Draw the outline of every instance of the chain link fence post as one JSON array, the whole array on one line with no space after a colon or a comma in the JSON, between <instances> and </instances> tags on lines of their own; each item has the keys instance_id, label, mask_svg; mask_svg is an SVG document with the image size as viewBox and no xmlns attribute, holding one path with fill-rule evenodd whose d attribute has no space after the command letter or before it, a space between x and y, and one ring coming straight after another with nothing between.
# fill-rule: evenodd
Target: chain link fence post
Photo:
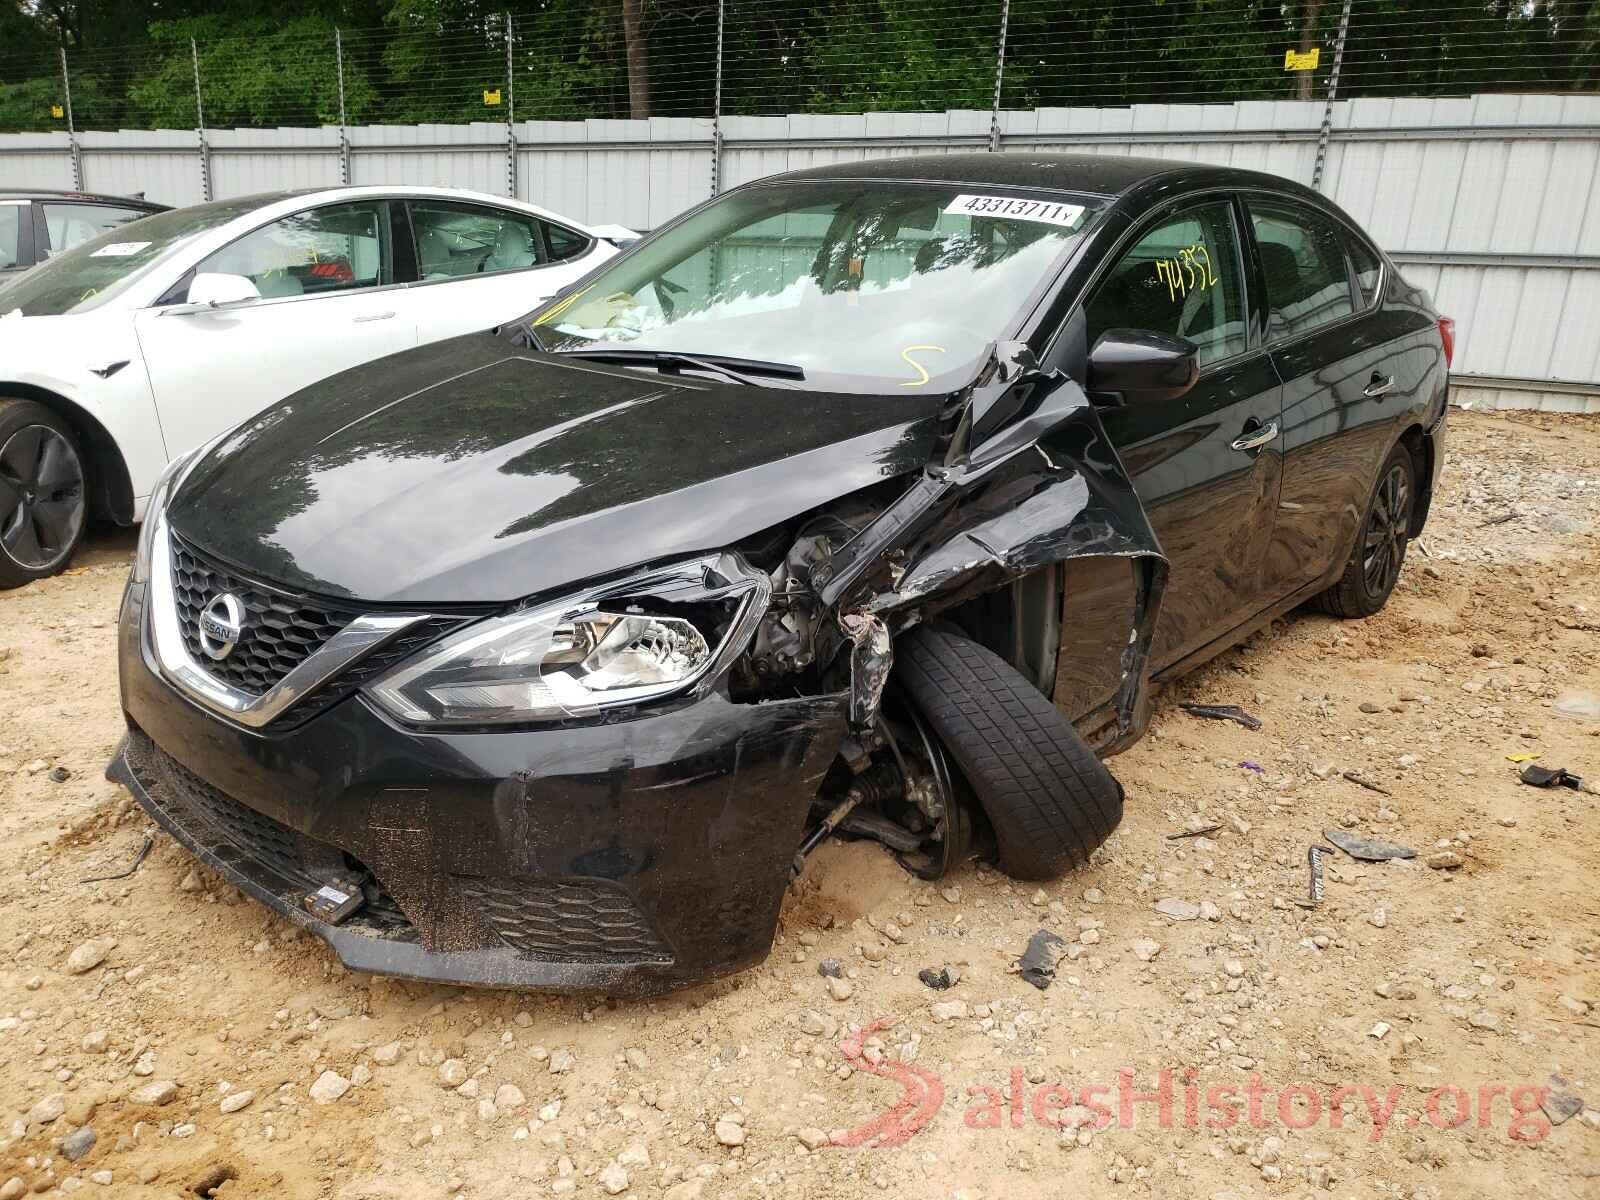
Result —
<instances>
[{"instance_id":1,"label":"chain link fence post","mask_svg":"<svg viewBox=\"0 0 1600 1200\"><path fill-rule=\"evenodd\" d=\"M197 123L196 127L200 165L203 201L210 202L213 198L212 184L201 91L201 78L197 47L195 39L191 37L191 53L195 90Z\"/></svg>"},{"instance_id":2,"label":"chain link fence post","mask_svg":"<svg viewBox=\"0 0 1600 1200\"><path fill-rule=\"evenodd\" d=\"M519 154L514 125L515 120L514 103L514 28L511 14L508 10L505 15L506 66L506 117L507 195L515 200L518 194L518 160Z\"/></svg>"},{"instance_id":3,"label":"chain link fence post","mask_svg":"<svg viewBox=\"0 0 1600 1200\"><path fill-rule=\"evenodd\" d=\"M714 197L719 194L721 179L722 136L720 123L722 93L725 19L725 0L718 0L717 14L713 117L711 141L710 182L710 194Z\"/></svg>"},{"instance_id":4,"label":"chain link fence post","mask_svg":"<svg viewBox=\"0 0 1600 1200\"><path fill-rule=\"evenodd\" d=\"M64 42L59 47L59 52L64 94L64 106L69 136L69 152L72 176L73 191L84 191L81 154L76 136L66 50Z\"/></svg>"},{"instance_id":5,"label":"chain link fence post","mask_svg":"<svg viewBox=\"0 0 1600 1200\"><path fill-rule=\"evenodd\" d=\"M349 186L351 179L351 158L347 130L346 100L343 55L342 50L342 30L336 27L335 32L339 111L339 144L341 185Z\"/></svg>"},{"instance_id":6,"label":"chain link fence post","mask_svg":"<svg viewBox=\"0 0 1600 1200\"><path fill-rule=\"evenodd\" d=\"M1000 113L1006 45L1008 29L1010 0L1002 0L1000 29L997 47L997 54L989 144L989 152L998 152L1001 147Z\"/></svg>"},{"instance_id":7,"label":"chain link fence post","mask_svg":"<svg viewBox=\"0 0 1600 1200\"><path fill-rule=\"evenodd\" d=\"M1320 190L1331 136L1331 123L1351 14L1352 0L1344 0L1335 42L1334 54L1319 135L1311 185L1313 189Z\"/></svg>"}]
</instances>

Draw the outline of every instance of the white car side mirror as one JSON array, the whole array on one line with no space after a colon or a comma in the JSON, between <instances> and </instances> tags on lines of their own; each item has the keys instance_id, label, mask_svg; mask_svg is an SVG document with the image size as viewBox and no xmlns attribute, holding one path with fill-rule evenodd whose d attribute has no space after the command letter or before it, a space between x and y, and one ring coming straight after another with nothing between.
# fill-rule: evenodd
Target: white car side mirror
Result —
<instances>
[{"instance_id":1,"label":"white car side mirror","mask_svg":"<svg viewBox=\"0 0 1600 1200\"><path fill-rule=\"evenodd\" d=\"M211 307L259 299L260 295L256 286L250 279L242 275L222 273L197 273L190 284L186 299L189 304Z\"/></svg>"}]
</instances>

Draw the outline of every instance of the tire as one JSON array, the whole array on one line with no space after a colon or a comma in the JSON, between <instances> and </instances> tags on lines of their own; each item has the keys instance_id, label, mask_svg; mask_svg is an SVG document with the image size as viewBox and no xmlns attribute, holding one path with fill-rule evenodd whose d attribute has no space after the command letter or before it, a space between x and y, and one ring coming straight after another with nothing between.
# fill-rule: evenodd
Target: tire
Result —
<instances>
[{"instance_id":1,"label":"tire","mask_svg":"<svg viewBox=\"0 0 1600 1200\"><path fill-rule=\"evenodd\" d=\"M1381 610L1391 594L1404 561L1416 499L1415 463L1405 445L1397 445L1385 460L1363 519L1359 534L1340 580L1311 601L1312 608L1342 619L1366 618Z\"/></svg>"},{"instance_id":2,"label":"tire","mask_svg":"<svg viewBox=\"0 0 1600 1200\"><path fill-rule=\"evenodd\" d=\"M995 833L1000 870L1016 879L1047 880L1085 863L1120 823L1123 810L1123 790L1048 697L995 653L945 627L921 627L896 642L895 677L958 764Z\"/></svg>"},{"instance_id":3,"label":"tire","mask_svg":"<svg viewBox=\"0 0 1600 1200\"><path fill-rule=\"evenodd\" d=\"M73 430L49 409L31 401L0 398L0 589L14 588L58 573L68 565L87 524L88 490L84 457Z\"/></svg>"}]
</instances>

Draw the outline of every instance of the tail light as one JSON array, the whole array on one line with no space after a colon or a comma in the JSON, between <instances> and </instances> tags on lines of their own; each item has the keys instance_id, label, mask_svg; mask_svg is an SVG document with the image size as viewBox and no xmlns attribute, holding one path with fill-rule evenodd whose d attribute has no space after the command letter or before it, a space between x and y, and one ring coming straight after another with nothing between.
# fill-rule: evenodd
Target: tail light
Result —
<instances>
[{"instance_id":1,"label":"tail light","mask_svg":"<svg viewBox=\"0 0 1600 1200\"><path fill-rule=\"evenodd\" d=\"M1439 317L1437 323L1448 370L1452 366L1455 341L1455 323L1453 319L1448 317Z\"/></svg>"}]
</instances>

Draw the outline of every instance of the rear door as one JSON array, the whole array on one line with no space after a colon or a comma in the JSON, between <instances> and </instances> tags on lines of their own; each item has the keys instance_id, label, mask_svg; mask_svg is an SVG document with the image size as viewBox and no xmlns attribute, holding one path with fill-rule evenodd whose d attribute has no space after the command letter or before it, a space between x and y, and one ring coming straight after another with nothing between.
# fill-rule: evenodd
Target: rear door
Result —
<instances>
[{"instance_id":1,"label":"rear door","mask_svg":"<svg viewBox=\"0 0 1600 1200\"><path fill-rule=\"evenodd\" d=\"M1381 302L1381 260L1365 245L1353 262L1349 247L1360 238L1328 213L1278 195L1250 194L1245 198L1269 308L1268 334L1271 357L1284 383L1283 480L1273 539L1265 567L1266 586L1273 598L1283 598L1318 581L1347 557L1379 467L1398 432L1394 426L1409 387L1400 377L1407 369L1393 343L1409 332L1386 320Z\"/></svg>"},{"instance_id":2,"label":"rear door","mask_svg":"<svg viewBox=\"0 0 1600 1200\"><path fill-rule=\"evenodd\" d=\"M415 325L402 313L402 289L396 285L387 201L370 200L308 209L273 222L239 238L198 264L194 272L244 276L258 290L258 299L203 312L179 314L159 305L136 313L135 326L145 358L169 455L178 455L301 388L337 372L407 348L415 344Z\"/></svg>"},{"instance_id":3,"label":"rear door","mask_svg":"<svg viewBox=\"0 0 1600 1200\"><path fill-rule=\"evenodd\" d=\"M1113 327L1147 330L1188 338L1199 347L1201 374L1196 386L1177 400L1132 400L1124 407L1102 410L1103 424L1125 464L1171 566L1152 654L1157 671L1232 630L1263 605L1263 566L1272 535L1281 472L1280 385L1266 353L1255 343L1249 306L1242 212L1232 196L1214 195L1150 219L1092 291L1085 308L1088 344ZM1062 634L1070 651L1071 627Z\"/></svg>"},{"instance_id":4,"label":"rear door","mask_svg":"<svg viewBox=\"0 0 1600 1200\"><path fill-rule=\"evenodd\" d=\"M428 198L407 202L417 262L417 283L408 288L406 298L417 323L419 344L494 327L525 313L586 272L604 256L593 238L518 210Z\"/></svg>"}]
</instances>

